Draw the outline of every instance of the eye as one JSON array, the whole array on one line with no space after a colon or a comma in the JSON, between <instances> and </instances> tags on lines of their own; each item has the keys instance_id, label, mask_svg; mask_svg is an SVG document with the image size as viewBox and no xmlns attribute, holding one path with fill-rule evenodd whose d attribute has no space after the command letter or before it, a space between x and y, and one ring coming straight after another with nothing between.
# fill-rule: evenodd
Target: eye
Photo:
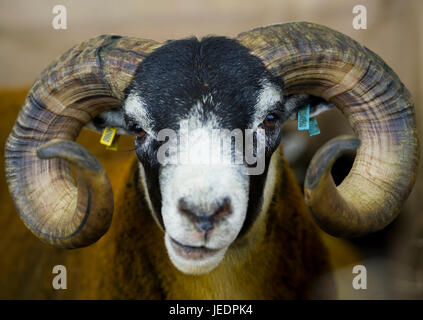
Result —
<instances>
[{"instance_id":1,"label":"eye","mask_svg":"<svg viewBox=\"0 0 423 320\"><path fill-rule=\"evenodd\" d=\"M263 125L268 128L274 128L277 123L279 119L279 116L275 113L272 113L268 114L263 122Z\"/></svg>"},{"instance_id":2,"label":"eye","mask_svg":"<svg viewBox=\"0 0 423 320\"><path fill-rule=\"evenodd\" d=\"M136 123L130 123L129 125L129 129L135 136L140 137L146 136L145 135L146 133L140 125Z\"/></svg>"}]
</instances>

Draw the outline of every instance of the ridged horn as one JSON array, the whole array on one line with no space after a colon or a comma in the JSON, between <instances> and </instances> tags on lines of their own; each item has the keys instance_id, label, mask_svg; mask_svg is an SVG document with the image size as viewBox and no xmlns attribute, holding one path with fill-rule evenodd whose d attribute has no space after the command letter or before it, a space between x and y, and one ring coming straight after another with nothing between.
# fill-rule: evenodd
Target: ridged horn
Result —
<instances>
[{"instance_id":1,"label":"ridged horn","mask_svg":"<svg viewBox=\"0 0 423 320\"><path fill-rule=\"evenodd\" d=\"M348 175L339 186L335 186L330 173L331 166L343 149L351 148L354 143L351 139L333 141L323 148L312 161L308 169L305 182L305 199L319 225L325 230L335 236L356 237L382 229L394 219L411 191L415 180L419 157L419 151L413 102L408 91L397 76L384 62L379 56L347 36L323 26L304 22L298 22L264 27L241 33L237 38L241 43L250 49L251 53L259 57L273 75L282 78L284 85L284 94L305 93L321 97L337 106L347 118L360 142L352 169Z\"/></svg>"},{"instance_id":2,"label":"ridged horn","mask_svg":"<svg viewBox=\"0 0 423 320\"><path fill-rule=\"evenodd\" d=\"M106 172L98 161L86 149L74 142L83 126L101 112L111 108L121 107L124 96L124 90L131 80L138 65L144 57L160 45L153 41L109 35L103 35L74 46L45 69L30 90L13 128L6 142L5 153L6 175L10 193L21 218L27 227L40 239L58 247L75 248L89 245L98 240L109 228L113 213L113 193ZM67 163L73 164L77 178L77 186Z\"/></svg>"}]
</instances>

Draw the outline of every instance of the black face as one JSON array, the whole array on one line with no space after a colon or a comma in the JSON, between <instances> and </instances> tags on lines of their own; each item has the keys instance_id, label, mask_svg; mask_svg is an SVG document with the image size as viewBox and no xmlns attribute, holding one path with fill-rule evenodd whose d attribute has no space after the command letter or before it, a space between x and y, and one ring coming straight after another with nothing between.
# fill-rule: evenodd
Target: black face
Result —
<instances>
[{"instance_id":1,"label":"black face","mask_svg":"<svg viewBox=\"0 0 423 320\"><path fill-rule=\"evenodd\" d=\"M137 156L143 165L150 198L158 218L163 227L163 219L161 214L162 204L159 179L161 167L156 156L157 151L163 142L156 141L152 136L162 129L167 128L178 130L181 119L187 119L201 100L201 109L197 116L202 123L213 122L221 128L232 130L236 128L242 129L253 128L256 124L258 117L262 117L258 125L266 131L266 153L265 170L263 174L249 177L250 181L247 215L241 233L245 232L251 226L261 207L265 180L271 155L279 145L281 136L280 124L287 118L280 100L271 105L266 106L267 110L263 114L263 106L257 107L265 82L280 89L283 85L272 77L265 68L261 60L250 54L248 50L236 41L222 37L207 37L200 41L194 38L168 42L143 60L136 72L135 77L126 91L126 97L135 94L142 98L144 114L148 114L148 130L142 131L147 120L140 119L134 114L126 112L125 117L128 128L138 135L135 140Z\"/></svg>"}]
</instances>

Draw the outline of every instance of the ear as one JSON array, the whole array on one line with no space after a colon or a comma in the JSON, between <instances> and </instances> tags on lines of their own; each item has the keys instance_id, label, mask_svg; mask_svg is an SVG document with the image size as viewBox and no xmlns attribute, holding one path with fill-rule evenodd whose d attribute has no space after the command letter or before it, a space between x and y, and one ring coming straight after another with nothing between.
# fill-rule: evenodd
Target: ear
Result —
<instances>
[{"instance_id":1,"label":"ear","mask_svg":"<svg viewBox=\"0 0 423 320\"><path fill-rule=\"evenodd\" d=\"M121 135L124 134L130 135L129 131L127 131L126 127L126 123L124 117L123 108L113 108L115 109L110 109L100 114L94 118L85 126L85 128L101 133L103 132L105 127L112 127L117 128L117 133Z\"/></svg>"},{"instance_id":2,"label":"ear","mask_svg":"<svg viewBox=\"0 0 423 320\"><path fill-rule=\"evenodd\" d=\"M298 110L307 106L310 105L310 117L314 117L334 107L335 105L319 97L314 96L305 94L295 94L289 95L284 97L285 104L285 108L289 114L288 120L297 120L297 114Z\"/></svg>"}]
</instances>

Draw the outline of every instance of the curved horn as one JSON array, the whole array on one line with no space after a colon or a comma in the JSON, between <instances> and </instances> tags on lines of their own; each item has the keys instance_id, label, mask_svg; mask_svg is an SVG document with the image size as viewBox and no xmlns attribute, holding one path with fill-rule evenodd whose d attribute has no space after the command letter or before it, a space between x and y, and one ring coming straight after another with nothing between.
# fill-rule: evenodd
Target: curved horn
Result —
<instances>
[{"instance_id":1,"label":"curved horn","mask_svg":"<svg viewBox=\"0 0 423 320\"><path fill-rule=\"evenodd\" d=\"M259 28L239 35L237 39L250 49L251 53L261 58L272 74L283 79L285 94L304 93L321 97L337 106L348 119L360 141L353 167L340 186L336 187L330 174L330 168L335 159L351 140L336 142L317 154L307 171L305 186L305 199L319 225L328 232L336 236L355 237L382 229L394 219L411 191L415 180L419 156L418 142L413 104L409 93L397 76L384 62L379 56L347 36L326 27L309 23L301 22Z\"/></svg>"},{"instance_id":2,"label":"curved horn","mask_svg":"<svg viewBox=\"0 0 423 320\"><path fill-rule=\"evenodd\" d=\"M110 108L120 107L124 98L124 89L128 86L142 58L160 45L156 42L131 38L123 38L119 36L103 35L77 45L55 60L37 79L29 92L15 124L7 140L5 151L6 174L10 192L21 218L29 229L39 238L58 247L73 248L85 246L97 241L109 228L113 212L113 193L106 173L100 163L83 147L74 142L83 126L98 114ZM72 174L66 161L74 165L78 183L76 187Z\"/></svg>"}]
</instances>

